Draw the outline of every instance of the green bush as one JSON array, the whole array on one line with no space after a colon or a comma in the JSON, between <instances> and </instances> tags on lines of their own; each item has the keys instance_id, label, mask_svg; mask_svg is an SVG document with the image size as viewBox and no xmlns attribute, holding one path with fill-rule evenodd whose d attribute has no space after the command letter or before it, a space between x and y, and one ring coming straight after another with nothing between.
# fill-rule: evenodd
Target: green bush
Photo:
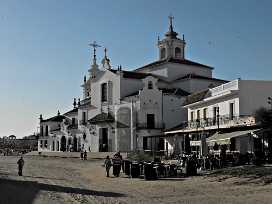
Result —
<instances>
[{"instance_id":1,"label":"green bush","mask_svg":"<svg viewBox=\"0 0 272 204\"><path fill-rule=\"evenodd\" d=\"M127 158L128 158L128 160L132 161L136 161L140 163L140 162L153 161L153 157L147 154L135 152L136 153L133 153L129 154Z\"/></svg>"}]
</instances>

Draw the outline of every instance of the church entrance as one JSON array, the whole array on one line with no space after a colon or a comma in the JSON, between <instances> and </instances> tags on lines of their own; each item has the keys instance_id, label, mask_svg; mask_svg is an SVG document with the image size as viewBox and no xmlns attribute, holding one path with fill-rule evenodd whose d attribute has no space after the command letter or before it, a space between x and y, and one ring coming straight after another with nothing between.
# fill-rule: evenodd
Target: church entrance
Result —
<instances>
[{"instance_id":1,"label":"church entrance","mask_svg":"<svg viewBox=\"0 0 272 204\"><path fill-rule=\"evenodd\" d=\"M67 137L63 136L61 138L61 146L60 151L66 151L66 138Z\"/></svg>"}]
</instances>

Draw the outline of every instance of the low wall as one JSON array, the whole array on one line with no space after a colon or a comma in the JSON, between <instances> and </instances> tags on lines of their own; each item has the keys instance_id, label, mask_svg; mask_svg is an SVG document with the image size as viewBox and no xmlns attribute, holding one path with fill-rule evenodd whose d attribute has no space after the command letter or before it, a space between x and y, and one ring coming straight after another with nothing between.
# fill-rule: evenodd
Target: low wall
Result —
<instances>
[{"instance_id":1,"label":"low wall","mask_svg":"<svg viewBox=\"0 0 272 204\"><path fill-rule=\"evenodd\" d=\"M24 155L31 156L38 156L55 157L72 158L80 158L80 152L41 152L40 155L38 151L33 151L26 154ZM114 154L116 154L116 152L87 152L87 159L103 159L107 157L105 156L109 156L111 158L113 158ZM123 158L127 158L127 153L121 153L121 154Z\"/></svg>"}]
</instances>

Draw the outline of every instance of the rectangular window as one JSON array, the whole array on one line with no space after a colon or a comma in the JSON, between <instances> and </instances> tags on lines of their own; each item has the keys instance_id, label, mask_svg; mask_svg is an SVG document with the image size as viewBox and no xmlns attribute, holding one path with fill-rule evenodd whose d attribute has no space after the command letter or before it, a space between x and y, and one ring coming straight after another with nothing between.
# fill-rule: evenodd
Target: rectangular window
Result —
<instances>
[{"instance_id":1,"label":"rectangular window","mask_svg":"<svg viewBox=\"0 0 272 204\"><path fill-rule=\"evenodd\" d=\"M75 125L75 118L72 118L72 125Z\"/></svg>"},{"instance_id":2,"label":"rectangular window","mask_svg":"<svg viewBox=\"0 0 272 204\"><path fill-rule=\"evenodd\" d=\"M40 140L40 147L43 148L43 140Z\"/></svg>"},{"instance_id":3,"label":"rectangular window","mask_svg":"<svg viewBox=\"0 0 272 204\"><path fill-rule=\"evenodd\" d=\"M44 133L43 126L41 126L40 131L40 135L43 136L44 136Z\"/></svg>"},{"instance_id":4,"label":"rectangular window","mask_svg":"<svg viewBox=\"0 0 272 204\"><path fill-rule=\"evenodd\" d=\"M207 118L207 108L204 108L203 111L203 119L206 120Z\"/></svg>"},{"instance_id":5,"label":"rectangular window","mask_svg":"<svg viewBox=\"0 0 272 204\"><path fill-rule=\"evenodd\" d=\"M48 125L46 125L45 136L48 136Z\"/></svg>"},{"instance_id":6,"label":"rectangular window","mask_svg":"<svg viewBox=\"0 0 272 204\"><path fill-rule=\"evenodd\" d=\"M193 111L189 114L191 114L191 117L190 118L192 122L194 119L194 112Z\"/></svg>"},{"instance_id":7,"label":"rectangular window","mask_svg":"<svg viewBox=\"0 0 272 204\"><path fill-rule=\"evenodd\" d=\"M197 119L200 119L200 110L197 110Z\"/></svg>"},{"instance_id":8,"label":"rectangular window","mask_svg":"<svg viewBox=\"0 0 272 204\"><path fill-rule=\"evenodd\" d=\"M103 83L101 86L101 92L102 90L101 98L101 102L107 102L107 83Z\"/></svg>"},{"instance_id":9,"label":"rectangular window","mask_svg":"<svg viewBox=\"0 0 272 204\"><path fill-rule=\"evenodd\" d=\"M230 103L229 111L230 119L231 121L234 117L234 103Z\"/></svg>"},{"instance_id":10,"label":"rectangular window","mask_svg":"<svg viewBox=\"0 0 272 204\"><path fill-rule=\"evenodd\" d=\"M83 112L82 119L83 124L86 124L86 112Z\"/></svg>"},{"instance_id":11,"label":"rectangular window","mask_svg":"<svg viewBox=\"0 0 272 204\"><path fill-rule=\"evenodd\" d=\"M44 147L47 148L47 140L44 140Z\"/></svg>"}]
</instances>

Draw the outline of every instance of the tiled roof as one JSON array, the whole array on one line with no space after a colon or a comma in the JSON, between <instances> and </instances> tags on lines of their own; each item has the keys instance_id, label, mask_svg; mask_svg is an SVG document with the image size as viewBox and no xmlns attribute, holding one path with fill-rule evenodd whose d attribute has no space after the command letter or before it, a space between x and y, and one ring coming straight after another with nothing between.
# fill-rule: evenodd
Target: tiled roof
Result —
<instances>
[{"instance_id":1,"label":"tiled roof","mask_svg":"<svg viewBox=\"0 0 272 204\"><path fill-rule=\"evenodd\" d=\"M93 123L102 123L109 122L113 122L114 120L113 116L109 113L105 113L103 112L99 114L92 118L93 119L88 120L88 122Z\"/></svg>"},{"instance_id":2,"label":"tiled roof","mask_svg":"<svg viewBox=\"0 0 272 204\"><path fill-rule=\"evenodd\" d=\"M123 97L123 98L132 96L136 96L139 95L139 91L135 91L137 92L134 92L130 94Z\"/></svg>"},{"instance_id":3,"label":"tiled roof","mask_svg":"<svg viewBox=\"0 0 272 204\"><path fill-rule=\"evenodd\" d=\"M151 74L147 73L142 73L130 71L122 71L123 73L123 77L125 78L140 79L146 78L148 76L152 76ZM110 71L116 74L117 70L111 69Z\"/></svg>"},{"instance_id":4,"label":"tiled roof","mask_svg":"<svg viewBox=\"0 0 272 204\"><path fill-rule=\"evenodd\" d=\"M166 58L168 59L159 60L144 66L137 69L136 69L137 71L142 69L152 67L158 65L159 65L170 62L172 63L183 64L188 65L199 66L207 68L213 69L212 67L205 65L199 63L184 59L182 61L182 59Z\"/></svg>"},{"instance_id":5,"label":"tiled roof","mask_svg":"<svg viewBox=\"0 0 272 204\"><path fill-rule=\"evenodd\" d=\"M77 113L78 112L78 108L75 108L69 111L64 114L65 115L73 113Z\"/></svg>"},{"instance_id":6,"label":"tiled roof","mask_svg":"<svg viewBox=\"0 0 272 204\"><path fill-rule=\"evenodd\" d=\"M40 121L43 122L62 122L63 120L64 118L65 120L65 116L61 115L56 115L58 116L55 116L45 120Z\"/></svg>"},{"instance_id":7,"label":"tiled roof","mask_svg":"<svg viewBox=\"0 0 272 204\"><path fill-rule=\"evenodd\" d=\"M163 93L167 93L172 94L179 96L188 96L190 93L179 88L168 89L163 88L159 90L162 90Z\"/></svg>"},{"instance_id":8,"label":"tiled roof","mask_svg":"<svg viewBox=\"0 0 272 204\"><path fill-rule=\"evenodd\" d=\"M182 105L183 106L187 105L200 101L202 101L205 97L209 90L210 89L206 89L201 91L200 91L193 94L189 95L185 101Z\"/></svg>"},{"instance_id":9,"label":"tiled roof","mask_svg":"<svg viewBox=\"0 0 272 204\"><path fill-rule=\"evenodd\" d=\"M228 81L220 79L208 77L198 75L194 74L190 74L186 75L173 81L173 82L178 81L184 79L193 79L191 78L197 79L201 79L210 80L217 81L228 82Z\"/></svg>"}]
</instances>

